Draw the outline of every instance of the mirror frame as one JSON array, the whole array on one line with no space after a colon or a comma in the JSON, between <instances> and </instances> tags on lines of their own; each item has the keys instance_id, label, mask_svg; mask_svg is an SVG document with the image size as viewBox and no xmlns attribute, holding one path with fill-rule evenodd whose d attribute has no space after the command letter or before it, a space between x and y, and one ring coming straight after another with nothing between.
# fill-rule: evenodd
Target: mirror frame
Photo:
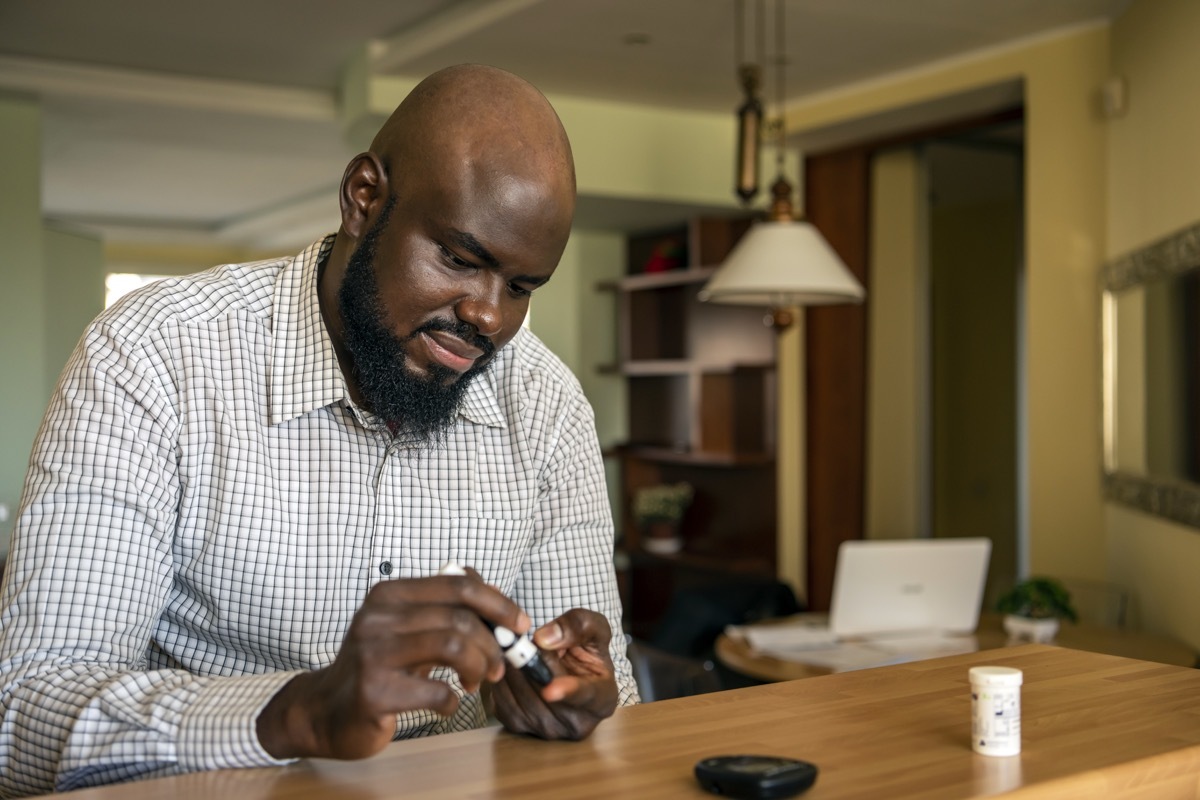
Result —
<instances>
[{"instance_id":1,"label":"mirror frame","mask_svg":"<svg viewBox=\"0 0 1200 800\"><path fill-rule=\"evenodd\" d=\"M1102 314L1103 388L1102 411L1103 433L1103 491L1106 499L1185 525L1200 529L1200 485L1182 481L1175 481L1119 471L1115 449L1116 349L1116 300L1113 293L1200 268L1200 222L1106 264L1102 272Z\"/></svg>"}]
</instances>

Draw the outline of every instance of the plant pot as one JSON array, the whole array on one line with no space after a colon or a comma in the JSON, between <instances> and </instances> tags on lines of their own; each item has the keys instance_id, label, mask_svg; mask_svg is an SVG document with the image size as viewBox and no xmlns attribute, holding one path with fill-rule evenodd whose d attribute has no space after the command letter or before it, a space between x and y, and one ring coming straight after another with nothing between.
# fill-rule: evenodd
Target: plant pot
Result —
<instances>
[{"instance_id":1,"label":"plant pot","mask_svg":"<svg viewBox=\"0 0 1200 800\"><path fill-rule=\"evenodd\" d=\"M1047 643L1053 641L1059 628L1059 620L1055 618L1048 618L1036 619L1010 614L1003 617L1003 626L1011 640L1026 641L1037 643Z\"/></svg>"},{"instance_id":2,"label":"plant pot","mask_svg":"<svg viewBox=\"0 0 1200 800\"><path fill-rule=\"evenodd\" d=\"M677 525L668 521L647 523L642 540L642 547L649 552L659 554L673 554L682 551L683 541Z\"/></svg>"}]
</instances>

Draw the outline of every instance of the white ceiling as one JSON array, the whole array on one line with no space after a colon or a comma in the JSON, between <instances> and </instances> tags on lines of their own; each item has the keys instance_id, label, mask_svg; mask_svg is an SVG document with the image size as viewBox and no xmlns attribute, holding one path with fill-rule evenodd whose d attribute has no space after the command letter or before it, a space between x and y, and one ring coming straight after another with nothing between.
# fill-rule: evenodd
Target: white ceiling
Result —
<instances>
[{"instance_id":1,"label":"white ceiling","mask_svg":"<svg viewBox=\"0 0 1200 800\"><path fill-rule=\"evenodd\" d=\"M258 247L291 247L309 238L314 218L336 222L336 184L352 151L342 138L335 107L340 70L363 46L374 40L376 70L416 78L443 66L468 61L495 64L529 79L547 93L731 113L739 100L733 36L736 0L211 0L190 3L155 0L0 0L0 90L37 94L43 107L43 207L46 218L123 238L235 242ZM789 99L1070 26L1116 18L1131 0L786 0ZM583 225L625 227L683 209L588 200L580 205L579 220ZM768 51L775 36L768 24Z\"/></svg>"}]
</instances>

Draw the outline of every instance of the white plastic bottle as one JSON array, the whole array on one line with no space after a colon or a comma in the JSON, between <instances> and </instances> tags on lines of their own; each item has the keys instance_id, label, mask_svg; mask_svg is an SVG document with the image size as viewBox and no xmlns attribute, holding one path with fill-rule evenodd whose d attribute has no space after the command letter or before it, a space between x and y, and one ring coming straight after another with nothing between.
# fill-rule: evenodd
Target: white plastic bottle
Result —
<instances>
[{"instance_id":1,"label":"white plastic bottle","mask_svg":"<svg viewBox=\"0 0 1200 800\"><path fill-rule=\"evenodd\" d=\"M1008 756L1020 754L1021 749L1021 699L1020 695L1023 675L1020 669L995 666L977 666L969 669L972 704L972 745L975 752L991 756Z\"/></svg>"}]
</instances>

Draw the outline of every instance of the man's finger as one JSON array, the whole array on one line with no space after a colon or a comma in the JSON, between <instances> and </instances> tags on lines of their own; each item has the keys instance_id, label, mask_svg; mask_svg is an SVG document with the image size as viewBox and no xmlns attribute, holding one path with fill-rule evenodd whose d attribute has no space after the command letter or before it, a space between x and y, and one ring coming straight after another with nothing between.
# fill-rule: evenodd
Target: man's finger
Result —
<instances>
[{"instance_id":1,"label":"man's finger","mask_svg":"<svg viewBox=\"0 0 1200 800\"><path fill-rule=\"evenodd\" d=\"M382 581L371 588L364 606L379 606L397 609L403 609L415 604L435 604L468 607L483 619L521 633L529 629L531 622L524 611L496 588L484 582L476 575L442 575L416 579Z\"/></svg>"},{"instance_id":2,"label":"man's finger","mask_svg":"<svg viewBox=\"0 0 1200 800\"><path fill-rule=\"evenodd\" d=\"M535 644L546 650L562 651L574 647L584 647L606 652L612 636L612 630L606 618L601 614L585 609L572 609L538 629L533 636Z\"/></svg>"}]
</instances>

